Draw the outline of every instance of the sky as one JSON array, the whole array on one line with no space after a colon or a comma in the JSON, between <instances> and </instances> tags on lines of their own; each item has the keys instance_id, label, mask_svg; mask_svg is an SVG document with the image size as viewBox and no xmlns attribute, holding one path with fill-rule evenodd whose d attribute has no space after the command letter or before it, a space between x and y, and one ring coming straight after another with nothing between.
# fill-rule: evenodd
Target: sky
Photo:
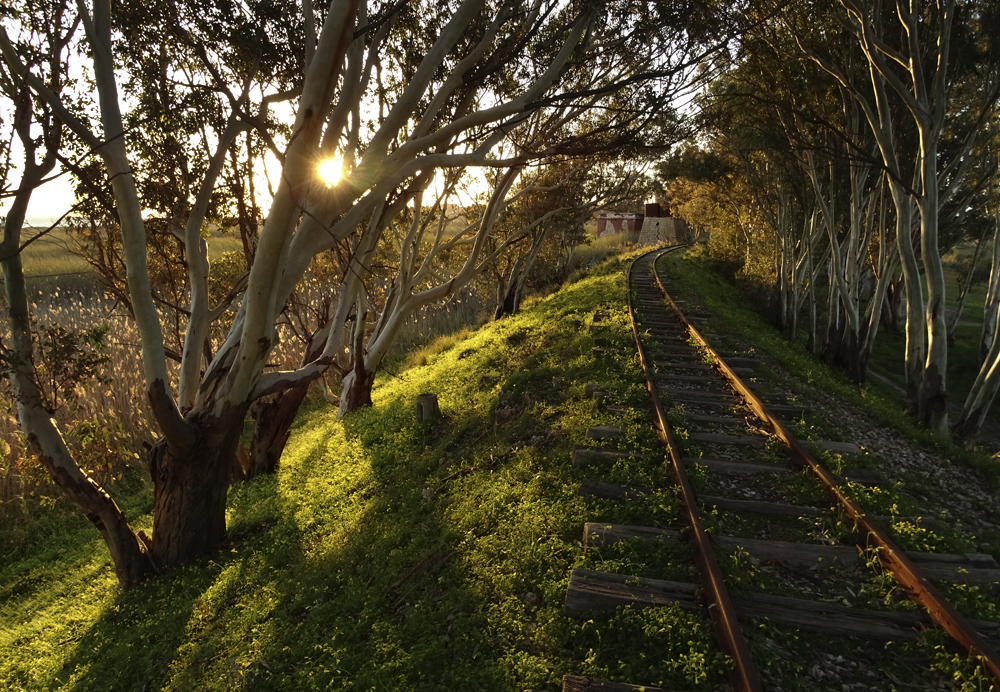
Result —
<instances>
[{"instance_id":1,"label":"sky","mask_svg":"<svg viewBox=\"0 0 1000 692\"><path fill-rule=\"evenodd\" d=\"M69 175L62 175L39 188L32 194L26 216L30 219L57 219L73 205L74 198ZM10 199L2 199L0 203L0 215L5 216L10 206Z\"/></svg>"},{"instance_id":2,"label":"sky","mask_svg":"<svg viewBox=\"0 0 1000 692\"><path fill-rule=\"evenodd\" d=\"M55 177L33 192L26 215L28 223L40 223L46 220L55 221L72 207L74 200L74 194L72 188L72 179L69 174L57 175ZM280 166L276 158L269 153L265 159L265 164L274 179ZM6 216L11 203L10 198L2 198L0 202L0 216ZM475 192L480 192L488 187L485 181L478 180L471 184ZM266 180L261 175L256 188L266 196ZM443 182L443 176L438 171L436 183L432 188L436 191ZM459 204L466 204L470 201L466 195L459 194ZM261 199L260 203L265 212L269 205L270 199ZM16 172L11 177L12 187L16 186L19 174ZM19 153L13 157L16 162Z\"/></svg>"}]
</instances>

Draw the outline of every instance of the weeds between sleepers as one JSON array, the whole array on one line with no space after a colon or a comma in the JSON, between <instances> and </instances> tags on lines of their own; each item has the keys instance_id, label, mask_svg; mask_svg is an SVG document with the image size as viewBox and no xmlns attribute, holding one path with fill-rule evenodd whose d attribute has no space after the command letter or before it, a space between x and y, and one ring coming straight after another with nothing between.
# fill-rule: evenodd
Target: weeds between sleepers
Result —
<instances>
[{"instance_id":1,"label":"weeds between sleepers","mask_svg":"<svg viewBox=\"0 0 1000 692\"><path fill-rule=\"evenodd\" d=\"M739 561L737 561L737 566L739 566ZM751 493L752 495L756 495L756 493ZM693 379L691 378L686 378L689 379ZM679 379L683 379L685 378L681 378ZM852 593L852 595L856 595L854 594ZM703 435L702 437L704 437Z\"/></svg>"}]
</instances>

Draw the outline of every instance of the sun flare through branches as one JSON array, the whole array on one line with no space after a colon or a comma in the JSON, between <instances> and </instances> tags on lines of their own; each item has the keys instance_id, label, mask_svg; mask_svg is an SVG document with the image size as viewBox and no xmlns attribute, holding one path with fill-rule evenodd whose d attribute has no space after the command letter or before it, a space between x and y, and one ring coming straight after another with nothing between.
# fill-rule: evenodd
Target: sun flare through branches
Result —
<instances>
[{"instance_id":1,"label":"sun flare through branches","mask_svg":"<svg viewBox=\"0 0 1000 692\"><path fill-rule=\"evenodd\" d=\"M343 164L341 158L337 157L324 160L320 163L318 169L319 175L328 188L334 186L342 176L342 172Z\"/></svg>"}]
</instances>

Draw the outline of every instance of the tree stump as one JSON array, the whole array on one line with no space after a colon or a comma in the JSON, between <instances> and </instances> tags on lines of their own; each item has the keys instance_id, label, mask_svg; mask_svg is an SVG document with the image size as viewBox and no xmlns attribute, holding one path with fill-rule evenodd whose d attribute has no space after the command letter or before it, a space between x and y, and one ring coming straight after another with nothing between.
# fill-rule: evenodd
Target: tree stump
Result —
<instances>
[{"instance_id":1,"label":"tree stump","mask_svg":"<svg viewBox=\"0 0 1000 692\"><path fill-rule=\"evenodd\" d=\"M440 408L439 410L437 395L432 393L421 393L416 398L416 419L418 423L423 423L434 419L440 417Z\"/></svg>"}]
</instances>

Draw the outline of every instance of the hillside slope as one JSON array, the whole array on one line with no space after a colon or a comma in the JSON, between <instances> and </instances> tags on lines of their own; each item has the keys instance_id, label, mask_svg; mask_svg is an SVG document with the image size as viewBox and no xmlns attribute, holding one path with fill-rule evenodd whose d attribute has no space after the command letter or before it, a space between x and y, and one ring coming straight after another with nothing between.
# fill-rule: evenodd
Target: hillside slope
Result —
<instances>
[{"instance_id":1,"label":"hillside slope","mask_svg":"<svg viewBox=\"0 0 1000 692\"><path fill-rule=\"evenodd\" d=\"M213 559L170 573L123 594L116 585L104 546L82 518L62 516L0 572L0 688L89 690L288 689L433 690L558 690L563 673L589 674L690 689L707 689L721 667L708 628L697 616L672 608L623 613L607 621L572 622L561 613L570 568L580 566L661 575L666 555L627 548L585 556L580 543L584 520L675 522L677 510L669 493L657 493L625 510L607 501L586 500L576 495L581 473L570 465L572 445L584 443L587 426L617 422L630 428L622 444L644 453L607 471L608 479L667 485L660 449L648 421L637 414L611 417L584 395L584 384L594 381L640 406L645 396L635 359L616 362L594 352L590 326L598 309L604 314L605 337L630 352L624 276L628 261L613 260L549 297L532 302L517 317L439 341L411 360L427 363L385 378L375 389L375 407L336 423L333 408L318 401L301 414L277 475L232 489L229 506L231 542ZM416 425L413 399L420 392L438 393L443 419ZM137 526L149 524L150 496L144 489L131 496L127 512Z\"/></svg>"},{"instance_id":2,"label":"hillside slope","mask_svg":"<svg viewBox=\"0 0 1000 692\"><path fill-rule=\"evenodd\" d=\"M563 674L586 675L671 689L712 690L723 678L724 664L705 621L676 607L619 611L611 617L571 621L562 611L572 567L683 581L694 580L690 557L681 544L625 542L584 553L581 537L584 521L678 527L678 506L645 405L646 395L632 341L625 300L625 273L630 257L609 261L506 320L443 338L409 357L409 365L383 377L374 391L375 406L336 422L334 409L318 398L301 413L277 475L233 488L229 504L230 541L213 558L157 578L127 593L117 588L106 550L91 526L68 507L55 507L50 518L33 526L30 544L0 530L6 561L0 571L0 689L115 690L559 690ZM864 396L787 344L741 304L739 295L696 262L677 261L692 302L701 294L713 328L731 349L755 348L765 366L758 383L807 400L830 419L800 424L800 434L862 441L870 451L861 462L876 467L896 483L861 499L867 507L924 512L944 520L946 530L912 532L901 522L895 536L910 547L1000 554L995 463L912 441L891 426L898 420L874 390ZM587 443L587 427L611 424L628 427L625 437L610 443L635 453L601 469L572 467L572 446ZM578 496L583 479L665 488L625 504ZM134 481L120 500L133 525L150 530L150 491ZM954 592L958 606L982 619L1000 619L995 597L983 591ZM443 418L417 425L413 399L422 392L437 393ZM591 381L634 410L614 414L584 393ZM940 663L941 682L955 674L949 659ZM604 351L594 349L595 323L606 342ZM936 654L914 649L923 660ZM801 690L816 683L804 676Z\"/></svg>"}]
</instances>

